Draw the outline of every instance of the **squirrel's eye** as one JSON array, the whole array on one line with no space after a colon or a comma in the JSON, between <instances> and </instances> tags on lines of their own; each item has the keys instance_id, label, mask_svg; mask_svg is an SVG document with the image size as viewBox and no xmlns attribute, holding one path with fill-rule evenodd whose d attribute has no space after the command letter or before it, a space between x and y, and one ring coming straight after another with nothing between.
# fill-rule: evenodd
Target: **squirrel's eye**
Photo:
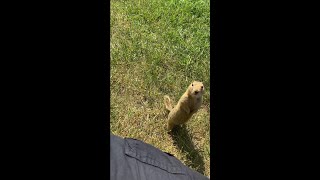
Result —
<instances>
[{"instance_id":1,"label":"squirrel's eye","mask_svg":"<svg viewBox=\"0 0 320 180\"><path fill-rule=\"evenodd\" d=\"M192 85L193 87L193 84Z\"/></svg>"},{"instance_id":2,"label":"squirrel's eye","mask_svg":"<svg viewBox=\"0 0 320 180\"><path fill-rule=\"evenodd\" d=\"M201 86L201 89L203 89L203 86Z\"/></svg>"}]
</instances>

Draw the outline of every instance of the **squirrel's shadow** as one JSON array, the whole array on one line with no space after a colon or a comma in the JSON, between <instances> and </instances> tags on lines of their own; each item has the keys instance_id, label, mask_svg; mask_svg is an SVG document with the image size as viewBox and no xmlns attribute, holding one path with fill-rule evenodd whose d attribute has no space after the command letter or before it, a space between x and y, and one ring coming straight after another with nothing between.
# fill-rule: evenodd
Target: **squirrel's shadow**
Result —
<instances>
[{"instance_id":1,"label":"squirrel's shadow","mask_svg":"<svg viewBox=\"0 0 320 180\"><path fill-rule=\"evenodd\" d=\"M174 142L177 146L178 148L182 150L183 153L186 153L186 156L188 160L188 162L186 162L186 165L191 167L197 170L199 173L204 174L204 169L205 171L203 158L195 148L189 133L188 132L184 123L183 125L174 127L174 128L170 134Z\"/></svg>"}]
</instances>

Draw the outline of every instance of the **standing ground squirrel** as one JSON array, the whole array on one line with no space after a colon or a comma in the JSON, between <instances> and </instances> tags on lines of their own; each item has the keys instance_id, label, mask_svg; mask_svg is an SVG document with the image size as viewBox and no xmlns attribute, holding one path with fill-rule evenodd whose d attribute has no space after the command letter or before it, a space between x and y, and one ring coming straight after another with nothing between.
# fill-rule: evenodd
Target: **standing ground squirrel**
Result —
<instances>
[{"instance_id":1,"label":"standing ground squirrel","mask_svg":"<svg viewBox=\"0 0 320 180\"><path fill-rule=\"evenodd\" d=\"M197 112L200 107L202 103L202 96L204 92L204 87L202 82L194 81L195 82L191 83L185 93L183 94L175 107L173 107L170 99L169 96L165 95L164 98L164 102L166 107L170 112L168 116L168 130L170 131L172 130L174 126L182 124L187 122L195 112Z\"/></svg>"}]
</instances>

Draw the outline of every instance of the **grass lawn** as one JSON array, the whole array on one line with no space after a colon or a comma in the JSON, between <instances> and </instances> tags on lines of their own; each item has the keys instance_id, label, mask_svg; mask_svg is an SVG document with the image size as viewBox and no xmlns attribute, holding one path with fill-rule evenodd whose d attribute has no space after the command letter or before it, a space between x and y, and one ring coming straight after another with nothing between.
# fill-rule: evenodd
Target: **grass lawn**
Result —
<instances>
[{"instance_id":1,"label":"grass lawn","mask_svg":"<svg viewBox=\"0 0 320 180\"><path fill-rule=\"evenodd\" d=\"M111 97L110 124L111 132L122 137L132 137L153 145L163 151L173 154L187 166L207 176L210 175L210 71L210 0L111 0L111 45L111 75L110 79L111 87ZM163 95L169 95L171 99L177 102L188 86L193 80L202 81L205 87L205 91L202 108L186 124L176 129L173 135L169 135L166 130L168 112L166 111L163 101Z\"/></svg>"}]
</instances>

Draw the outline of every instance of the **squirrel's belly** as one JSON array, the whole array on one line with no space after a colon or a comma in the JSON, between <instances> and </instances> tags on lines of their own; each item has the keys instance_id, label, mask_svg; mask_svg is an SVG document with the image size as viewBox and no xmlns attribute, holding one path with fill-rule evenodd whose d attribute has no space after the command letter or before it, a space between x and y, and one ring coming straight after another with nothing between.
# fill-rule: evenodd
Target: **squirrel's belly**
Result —
<instances>
[{"instance_id":1,"label":"squirrel's belly","mask_svg":"<svg viewBox=\"0 0 320 180\"><path fill-rule=\"evenodd\" d=\"M192 115L191 114L187 114L187 113L181 110L177 110L179 111L171 111L168 117L170 122L171 122L178 125L181 124L185 123L186 122L190 119Z\"/></svg>"}]
</instances>

